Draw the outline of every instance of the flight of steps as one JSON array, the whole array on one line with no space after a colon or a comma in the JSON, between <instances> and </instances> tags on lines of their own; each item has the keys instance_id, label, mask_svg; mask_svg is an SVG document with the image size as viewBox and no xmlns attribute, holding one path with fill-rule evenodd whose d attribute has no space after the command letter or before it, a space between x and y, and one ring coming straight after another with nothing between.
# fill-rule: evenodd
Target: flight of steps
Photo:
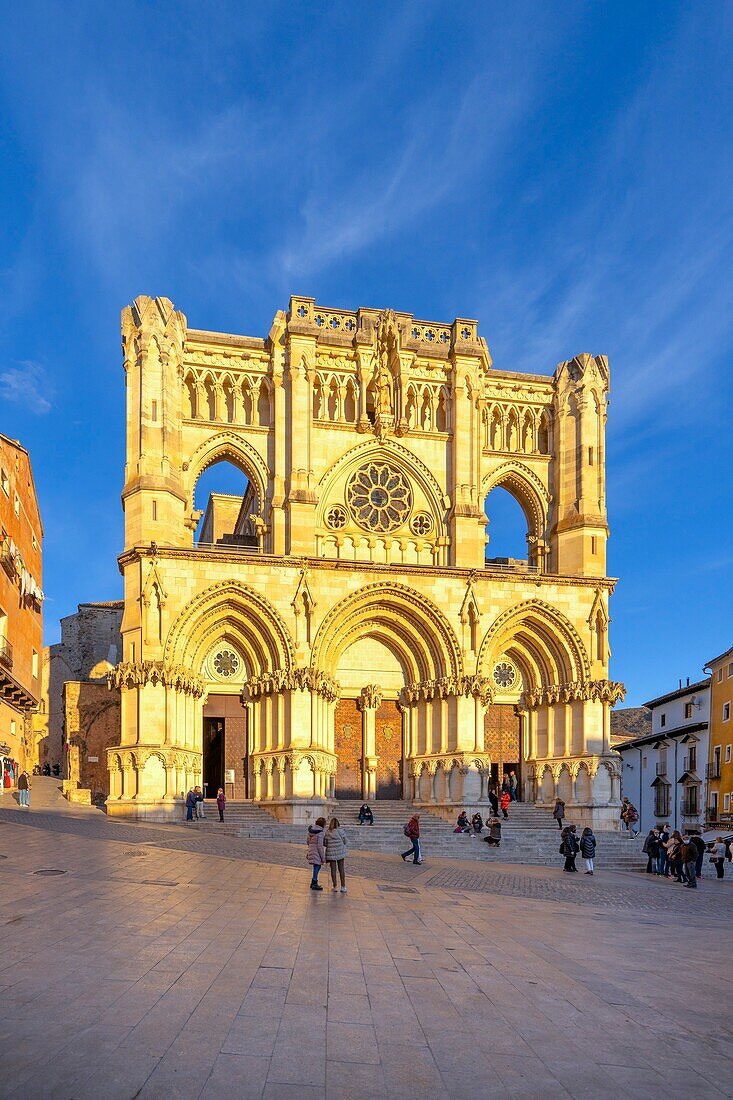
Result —
<instances>
[{"instance_id":1,"label":"flight of steps","mask_svg":"<svg viewBox=\"0 0 733 1100\"><path fill-rule=\"evenodd\" d=\"M552 866L561 866L562 858L558 852L560 836L556 823L549 812L523 803L511 803L508 821L502 821L502 842L498 850L469 835L453 833L454 824L423 808L419 808L422 850L426 860L429 856L484 862L502 862ZM334 812L348 834L351 849L395 854L407 849L409 842L401 830L414 809L409 803L384 800L371 803L375 818L374 826L358 825L358 812L361 802L341 800ZM224 823L219 822L215 802L206 802L206 817L203 822L186 823L188 828L241 837L286 842L303 845L305 834L304 826L278 822L271 814L255 803L229 800L227 804ZM646 862L641 852L642 838L631 839L619 833L603 832L598 834L597 867L618 870L643 870Z\"/></svg>"}]
</instances>

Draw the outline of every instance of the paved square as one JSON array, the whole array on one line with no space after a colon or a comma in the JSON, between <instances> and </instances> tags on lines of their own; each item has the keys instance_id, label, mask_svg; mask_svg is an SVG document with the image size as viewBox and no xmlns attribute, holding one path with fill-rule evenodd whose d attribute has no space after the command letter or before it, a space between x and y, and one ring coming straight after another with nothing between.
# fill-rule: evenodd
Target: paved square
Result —
<instances>
[{"instance_id":1,"label":"paved square","mask_svg":"<svg viewBox=\"0 0 733 1100\"><path fill-rule=\"evenodd\" d=\"M348 895L309 892L304 852L293 846L188 833L181 827L124 825L94 813L22 812L5 804L0 811L0 925L3 955L0 1035L6 1055L0 1096L68 1100L255 1097L341 1098L618 1097L624 1090L649 1098L733 1097L730 956L733 880L719 883L708 877L697 892L627 873L566 876L555 870L426 860L422 867L405 866L395 856L351 855Z\"/></svg>"}]
</instances>

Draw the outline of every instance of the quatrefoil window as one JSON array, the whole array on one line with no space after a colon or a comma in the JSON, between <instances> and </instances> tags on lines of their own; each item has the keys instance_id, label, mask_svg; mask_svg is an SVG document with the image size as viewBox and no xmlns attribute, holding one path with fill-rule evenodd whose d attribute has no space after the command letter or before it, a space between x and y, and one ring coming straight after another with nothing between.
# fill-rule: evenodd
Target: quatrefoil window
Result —
<instances>
[{"instance_id":1,"label":"quatrefoil window","mask_svg":"<svg viewBox=\"0 0 733 1100\"><path fill-rule=\"evenodd\" d=\"M346 526L347 518L346 510L340 506L335 506L328 510L326 520L327 524L331 529L340 530Z\"/></svg>"},{"instance_id":2,"label":"quatrefoil window","mask_svg":"<svg viewBox=\"0 0 733 1100\"><path fill-rule=\"evenodd\" d=\"M413 532L420 536L425 536L432 530L433 524L432 519L429 514L422 512L418 512L413 518L410 525Z\"/></svg>"},{"instance_id":3,"label":"quatrefoil window","mask_svg":"<svg viewBox=\"0 0 733 1100\"><path fill-rule=\"evenodd\" d=\"M501 661L495 667L493 673L493 679L497 686L501 688L507 688L511 687L516 683L517 677L517 671L513 665L506 661Z\"/></svg>"},{"instance_id":4,"label":"quatrefoil window","mask_svg":"<svg viewBox=\"0 0 733 1100\"><path fill-rule=\"evenodd\" d=\"M213 662L213 666L217 674L224 678L229 678L235 675L240 668L241 662L237 653L229 649L223 648L214 655Z\"/></svg>"},{"instance_id":5,"label":"quatrefoil window","mask_svg":"<svg viewBox=\"0 0 733 1100\"><path fill-rule=\"evenodd\" d=\"M353 517L360 526L373 531L387 532L392 531L404 524L409 514L412 500L410 488L401 473L386 463L372 462L360 468L352 477L347 487L346 498Z\"/></svg>"}]
</instances>

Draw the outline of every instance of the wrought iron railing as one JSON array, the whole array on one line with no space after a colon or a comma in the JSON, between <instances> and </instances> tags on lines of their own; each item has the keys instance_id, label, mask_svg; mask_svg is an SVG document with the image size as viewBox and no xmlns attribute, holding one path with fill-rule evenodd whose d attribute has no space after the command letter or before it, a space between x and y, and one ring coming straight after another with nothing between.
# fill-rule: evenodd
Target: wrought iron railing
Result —
<instances>
[{"instance_id":1,"label":"wrought iron railing","mask_svg":"<svg viewBox=\"0 0 733 1100\"><path fill-rule=\"evenodd\" d=\"M13 647L11 642L6 638L0 637L0 664L2 664L9 669L13 667Z\"/></svg>"}]
</instances>

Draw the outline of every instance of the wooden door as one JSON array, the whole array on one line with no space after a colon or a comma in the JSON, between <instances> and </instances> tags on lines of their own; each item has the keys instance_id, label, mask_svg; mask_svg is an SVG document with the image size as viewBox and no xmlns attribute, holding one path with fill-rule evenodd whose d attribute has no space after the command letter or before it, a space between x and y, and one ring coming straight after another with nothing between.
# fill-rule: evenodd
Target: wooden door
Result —
<instances>
[{"instance_id":1,"label":"wooden door","mask_svg":"<svg viewBox=\"0 0 733 1100\"><path fill-rule=\"evenodd\" d=\"M375 723L375 749L378 760L376 782L376 795L378 799L386 799L399 800L403 798L403 755L402 718L395 701L383 701L376 712Z\"/></svg>"},{"instance_id":2,"label":"wooden door","mask_svg":"<svg viewBox=\"0 0 733 1100\"><path fill-rule=\"evenodd\" d=\"M337 799L361 799L363 795L362 773L363 751L362 716L355 699L340 699L337 704L335 714L335 752L337 757L336 794Z\"/></svg>"}]
</instances>

